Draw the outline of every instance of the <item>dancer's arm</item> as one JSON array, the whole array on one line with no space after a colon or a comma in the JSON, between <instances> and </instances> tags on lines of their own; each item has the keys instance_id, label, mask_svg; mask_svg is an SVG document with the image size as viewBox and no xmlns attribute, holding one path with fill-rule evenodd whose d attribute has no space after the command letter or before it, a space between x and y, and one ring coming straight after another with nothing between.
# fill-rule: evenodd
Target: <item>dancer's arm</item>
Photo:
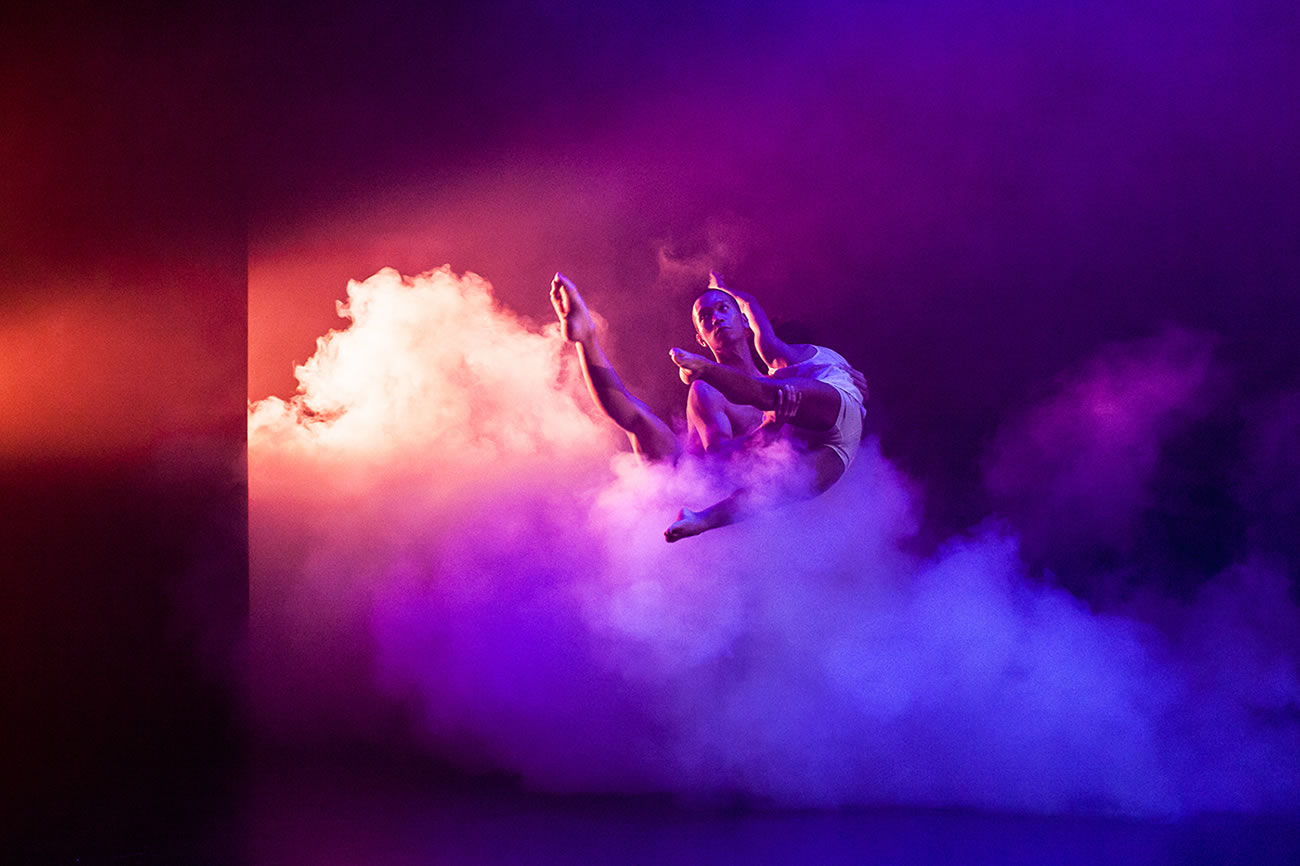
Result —
<instances>
[{"instance_id":1,"label":"dancer's arm","mask_svg":"<svg viewBox=\"0 0 1300 866\"><path fill-rule=\"evenodd\" d=\"M755 346L763 360L770 368L780 368L806 360L814 350L808 344L788 344L776 336L774 329L764 310L753 295L727 286L720 275L711 271L709 287L726 292L735 298L741 311L749 322L754 335Z\"/></svg>"},{"instance_id":2,"label":"dancer's arm","mask_svg":"<svg viewBox=\"0 0 1300 866\"><path fill-rule=\"evenodd\" d=\"M816 351L810 344L788 344L777 337L768 317L753 295L725 285L720 275L710 271L710 288L716 288L731 294L751 325L757 350L764 361L770 368L776 369L807 360ZM866 402L868 396L867 380L862 372L850 366L848 372Z\"/></svg>"}]
</instances>

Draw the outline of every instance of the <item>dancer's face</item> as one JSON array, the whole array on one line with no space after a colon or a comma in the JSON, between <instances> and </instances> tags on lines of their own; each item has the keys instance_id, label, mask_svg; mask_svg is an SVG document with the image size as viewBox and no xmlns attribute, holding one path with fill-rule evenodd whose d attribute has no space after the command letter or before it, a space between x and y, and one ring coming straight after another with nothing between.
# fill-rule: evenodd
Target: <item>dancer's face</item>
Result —
<instances>
[{"instance_id":1,"label":"dancer's face","mask_svg":"<svg viewBox=\"0 0 1300 866\"><path fill-rule=\"evenodd\" d=\"M700 295L694 303L692 316L697 332L697 337L701 344L715 351L721 347L745 341L748 324L732 296L722 291L710 290Z\"/></svg>"}]
</instances>

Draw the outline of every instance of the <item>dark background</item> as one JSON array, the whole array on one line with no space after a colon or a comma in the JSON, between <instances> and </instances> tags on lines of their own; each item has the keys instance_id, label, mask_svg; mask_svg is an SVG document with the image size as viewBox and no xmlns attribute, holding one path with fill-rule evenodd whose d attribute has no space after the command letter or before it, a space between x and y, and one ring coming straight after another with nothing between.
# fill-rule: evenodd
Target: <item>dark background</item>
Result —
<instances>
[{"instance_id":1,"label":"dark background","mask_svg":"<svg viewBox=\"0 0 1300 866\"><path fill-rule=\"evenodd\" d=\"M237 759L238 662L247 608L247 495L244 469L247 294L242 137L244 78L237 21L155 6L112 12L86 5L0 13L0 190L0 258L4 262L0 427L0 670L4 857L14 862L98 862L193 836L200 825L227 814ZM214 846L211 862L232 862Z\"/></svg>"},{"instance_id":2,"label":"dark background","mask_svg":"<svg viewBox=\"0 0 1300 866\"><path fill-rule=\"evenodd\" d=\"M928 537L940 540L987 514L979 460L1005 417L1042 396L1059 376L1110 342L1149 336L1167 322L1213 333L1229 385L1206 425L1170 446L1162 466L1176 508L1158 513L1138 558L1177 562L1187 582L1217 571L1257 540L1295 563L1295 490L1287 481L1262 521L1231 492L1249 419L1300 385L1294 335L1300 309L1300 112L1295 111L1299 24L1293 3L1100 4L724 4L624 10L602 4L506 3L194 12L144 4L109 13L88 7L4 12L0 88L0 235L6 317L0 328L0 543L5 558L1 620L7 820L30 838L115 837L139 827L184 829L220 813L238 756L239 661L247 599L246 486L242 468L246 399L293 392L292 370L329 326L345 282L388 264L410 273L447 263L488 276L506 305L545 322L544 284L557 267L570 272L612 323L612 347L630 382L665 414L681 403L661 351L688 338L683 311L703 269L717 265L868 372L881 447L925 490Z\"/></svg>"}]
</instances>

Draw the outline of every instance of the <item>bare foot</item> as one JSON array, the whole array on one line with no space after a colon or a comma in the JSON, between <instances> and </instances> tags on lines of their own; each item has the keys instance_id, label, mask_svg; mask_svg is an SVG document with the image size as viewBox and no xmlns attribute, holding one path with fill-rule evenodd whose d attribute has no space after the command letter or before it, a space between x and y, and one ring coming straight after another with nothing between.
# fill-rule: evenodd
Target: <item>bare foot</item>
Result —
<instances>
[{"instance_id":1,"label":"bare foot","mask_svg":"<svg viewBox=\"0 0 1300 866\"><path fill-rule=\"evenodd\" d=\"M562 274L557 272L551 283L550 298L561 324L563 338L572 342L583 342L594 336L594 322L583 299L572 282Z\"/></svg>"},{"instance_id":2,"label":"bare foot","mask_svg":"<svg viewBox=\"0 0 1300 866\"><path fill-rule=\"evenodd\" d=\"M672 361L680 368L679 375L684 383L689 384L697 378L701 378L702 372L714 363L706 358L679 348L672 348L669 353Z\"/></svg>"},{"instance_id":3,"label":"bare foot","mask_svg":"<svg viewBox=\"0 0 1300 866\"><path fill-rule=\"evenodd\" d=\"M679 513L678 519L665 530L664 535L667 542L671 543L689 537L697 535L712 528L702 515L683 507Z\"/></svg>"}]
</instances>

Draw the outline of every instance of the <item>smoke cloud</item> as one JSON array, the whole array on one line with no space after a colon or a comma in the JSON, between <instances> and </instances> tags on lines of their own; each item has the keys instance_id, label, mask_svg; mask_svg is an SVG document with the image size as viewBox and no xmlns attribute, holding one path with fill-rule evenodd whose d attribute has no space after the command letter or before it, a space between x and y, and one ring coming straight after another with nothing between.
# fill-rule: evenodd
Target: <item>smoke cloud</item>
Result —
<instances>
[{"instance_id":1,"label":"smoke cloud","mask_svg":"<svg viewBox=\"0 0 1300 866\"><path fill-rule=\"evenodd\" d=\"M466 768L516 773L529 787L551 791L670 792L692 802L728 799L796 806L887 803L1047 812L1102 811L1141 815L1293 808L1300 792L1299 619L1277 560L1239 562L1186 601L1149 598L1099 612L1026 567L1020 544L1124 544L1165 434L1193 418L1214 368L1211 340L1179 332L1109 351L1004 430L985 466L1000 513L931 552L915 552L921 504L912 484L867 440L850 472L827 495L670 546L660 534L681 506L705 506L741 481L690 461L674 469L637 465L610 424L594 415L558 326L528 323L497 304L485 279L445 268L408 278L388 269L348 286L347 327L322 337L293 398L260 400L249 415L252 715L264 737L303 744L396 740ZM781 454L771 454L752 472L781 472Z\"/></svg>"}]
</instances>

